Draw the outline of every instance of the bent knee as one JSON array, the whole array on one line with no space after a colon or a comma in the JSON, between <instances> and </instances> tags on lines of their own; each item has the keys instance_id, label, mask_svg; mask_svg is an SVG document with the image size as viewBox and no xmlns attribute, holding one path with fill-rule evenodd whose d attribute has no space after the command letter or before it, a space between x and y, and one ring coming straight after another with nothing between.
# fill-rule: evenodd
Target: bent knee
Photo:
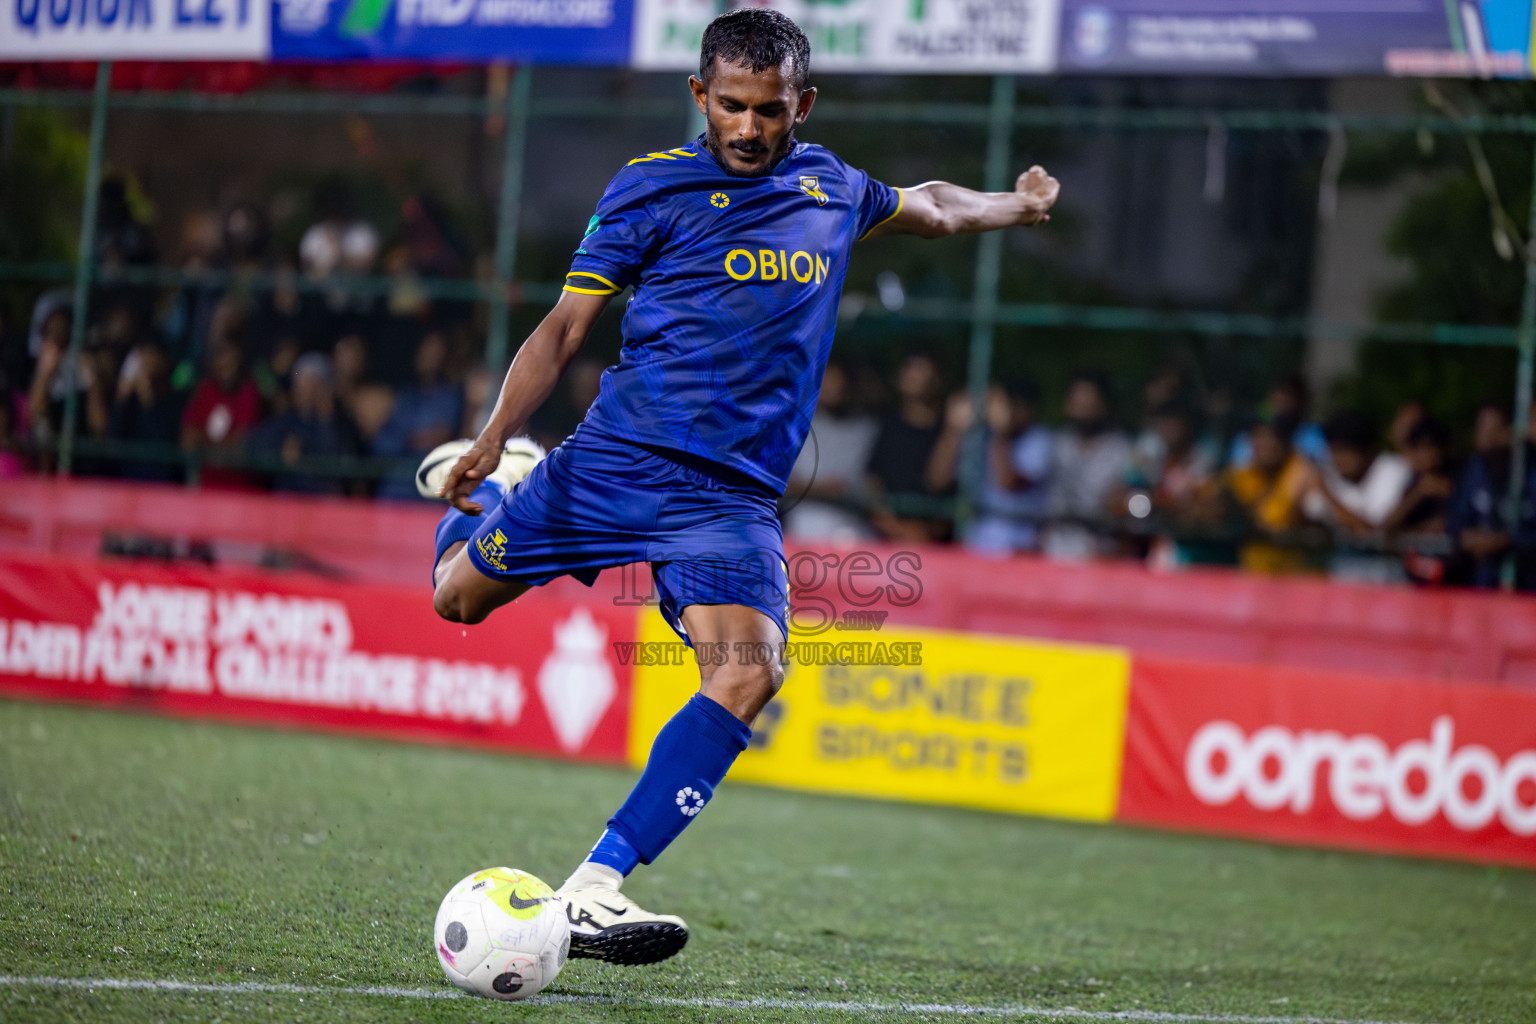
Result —
<instances>
[{"instance_id":1,"label":"bent knee","mask_svg":"<svg viewBox=\"0 0 1536 1024\"><path fill-rule=\"evenodd\" d=\"M749 725L780 690L785 676L782 667L776 657L768 664L732 664L718 667L701 687L703 693L723 706Z\"/></svg>"},{"instance_id":2,"label":"bent knee","mask_svg":"<svg viewBox=\"0 0 1536 1024\"><path fill-rule=\"evenodd\" d=\"M434 610L439 617L450 622L468 625L479 624L488 616L490 609L479 607L450 581L439 586L434 593L433 604Z\"/></svg>"}]
</instances>

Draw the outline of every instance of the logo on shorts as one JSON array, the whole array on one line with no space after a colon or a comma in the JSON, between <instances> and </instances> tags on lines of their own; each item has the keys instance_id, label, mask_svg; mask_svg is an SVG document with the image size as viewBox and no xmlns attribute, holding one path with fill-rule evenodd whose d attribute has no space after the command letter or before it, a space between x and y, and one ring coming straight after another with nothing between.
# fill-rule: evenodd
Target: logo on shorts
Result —
<instances>
[{"instance_id":1,"label":"logo on shorts","mask_svg":"<svg viewBox=\"0 0 1536 1024\"><path fill-rule=\"evenodd\" d=\"M506 572L505 560L507 536L498 528L488 536L476 540L476 549L483 559L490 565L499 571Z\"/></svg>"},{"instance_id":2,"label":"logo on shorts","mask_svg":"<svg viewBox=\"0 0 1536 1024\"><path fill-rule=\"evenodd\" d=\"M676 802L684 816L691 818L702 810L706 801L705 796L691 787L684 787L677 792Z\"/></svg>"}]
</instances>

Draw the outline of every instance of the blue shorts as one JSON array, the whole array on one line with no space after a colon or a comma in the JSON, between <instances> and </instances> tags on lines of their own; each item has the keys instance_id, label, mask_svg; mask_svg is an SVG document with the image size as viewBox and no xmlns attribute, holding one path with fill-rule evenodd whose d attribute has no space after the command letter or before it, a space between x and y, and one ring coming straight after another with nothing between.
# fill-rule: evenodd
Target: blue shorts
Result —
<instances>
[{"instance_id":1,"label":"blue shorts","mask_svg":"<svg viewBox=\"0 0 1536 1024\"><path fill-rule=\"evenodd\" d=\"M681 611L694 604L736 604L756 608L772 619L787 639L788 583L775 498L764 486L732 470L680 452L656 450L612 438L582 425L483 517L466 550L478 571L493 579L541 585L566 574L591 587L602 569L642 561L650 563L660 612L685 641Z\"/></svg>"}]
</instances>

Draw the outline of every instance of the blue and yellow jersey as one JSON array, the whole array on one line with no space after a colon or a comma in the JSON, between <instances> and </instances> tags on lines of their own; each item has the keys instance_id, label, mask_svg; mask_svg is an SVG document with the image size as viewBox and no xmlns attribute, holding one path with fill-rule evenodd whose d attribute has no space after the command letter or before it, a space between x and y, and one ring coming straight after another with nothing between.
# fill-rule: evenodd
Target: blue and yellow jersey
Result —
<instances>
[{"instance_id":1,"label":"blue and yellow jersey","mask_svg":"<svg viewBox=\"0 0 1536 1024\"><path fill-rule=\"evenodd\" d=\"M603 196L572 263L564 288L580 294L608 295L635 288L623 319L623 347L618 365L607 369L585 423L602 433L639 444L684 452L736 469L781 494L809 428L833 338L841 292L853 243L900 211L901 193L854 169L820 146L797 143L768 177L746 178L728 176L700 139L685 147L639 157L618 172Z\"/></svg>"}]
</instances>

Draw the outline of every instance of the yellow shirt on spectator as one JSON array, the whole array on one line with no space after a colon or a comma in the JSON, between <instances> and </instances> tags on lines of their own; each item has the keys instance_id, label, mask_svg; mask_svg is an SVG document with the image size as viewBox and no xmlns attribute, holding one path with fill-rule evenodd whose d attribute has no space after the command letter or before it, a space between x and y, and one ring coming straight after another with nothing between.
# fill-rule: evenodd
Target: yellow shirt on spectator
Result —
<instances>
[{"instance_id":1,"label":"yellow shirt on spectator","mask_svg":"<svg viewBox=\"0 0 1536 1024\"><path fill-rule=\"evenodd\" d=\"M1254 525L1265 532L1282 532L1296 528L1301 522L1300 504L1308 473L1307 463L1301 455L1293 453L1277 475L1272 477L1252 465L1227 471L1226 487L1233 498L1248 511ZM1240 565L1249 571L1272 574L1305 571L1308 567L1305 551L1265 541L1255 541L1243 545L1239 555Z\"/></svg>"}]
</instances>

